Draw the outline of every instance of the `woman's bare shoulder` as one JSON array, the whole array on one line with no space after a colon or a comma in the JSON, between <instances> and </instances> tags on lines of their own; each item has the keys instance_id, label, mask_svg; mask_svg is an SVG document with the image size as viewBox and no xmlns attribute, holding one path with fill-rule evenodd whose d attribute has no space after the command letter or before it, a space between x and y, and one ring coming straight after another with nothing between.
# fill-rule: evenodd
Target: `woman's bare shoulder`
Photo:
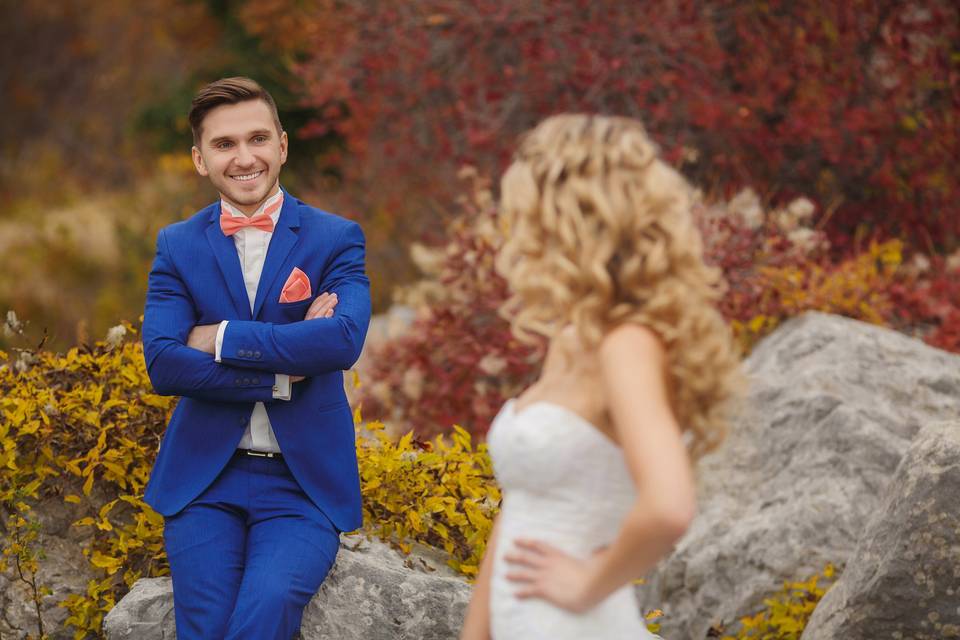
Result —
<instances>
[{"instance_id":1,"label":"woman's bare shoulder","mask_svg":"<svg viewBox=\"0 0 960 640\"><path fill-rule=\"evenodd\" d=\"M665 354L665 349L662 339L655 331L644 325L636 323L624 323L612 329L605 334L600 345L600 356L603 361L620 361L628 357L642 357L651 363L658 363L662 361Z\"/></svg>"}]
</instances>

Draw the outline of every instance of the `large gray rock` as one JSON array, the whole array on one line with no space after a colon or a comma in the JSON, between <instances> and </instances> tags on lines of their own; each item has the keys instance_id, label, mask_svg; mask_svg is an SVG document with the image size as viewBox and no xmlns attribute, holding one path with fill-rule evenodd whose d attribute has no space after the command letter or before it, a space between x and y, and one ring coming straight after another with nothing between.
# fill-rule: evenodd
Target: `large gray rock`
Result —
<instances>
[{"instance_id":1,"label":"large gray rock","mask_svg":"<svg viewBox=\"0 0 960 640\"><path fill-rule=\"evenodd\" d=\"M960 358L889 330L835 316L811 312L789 322L758 345L746 363L751 385L742 411L724 446L699 462L700 506L698 515L672 555L660 563L637 592L643 608L664 608L663 636L679 640L704 638L710 624L732 621L761 607L763 599L775 593L785 580L801 578L822 570L829 561L842 565L851 555L866 523L879 506L881 494L920 426L955 417L960 411Z\"/></svg>"},{"instance_id":2,"label":"large gray rock","mask_svg":"<svg viewBox=\"0 0 960 640\"><path fill-rule=\"evenodd\" d=\"M301 626L301 640L447 640L458 638L471 588L425 549L405 557L380 542L360 542L356 537L344 537L334 568L305 610ZM175 636L171 581L167 578L141 579L105 618L104 631L108 640L172 640Z\"/></svg>"},{"instance_id":3,"label":"large gray rock","mask_svg":"<svg viewBox=\"0 0 960 640\"><path fill-rule=\"evenodd\" d=\"M956 501L960 493L960 420L930 426L921 431L901 462L880 507L872 517L842 575L818 605L802 636L802 640L877 640L883 638L930 640L960 637L960 510Z\"/></svg>"}]
</instances>

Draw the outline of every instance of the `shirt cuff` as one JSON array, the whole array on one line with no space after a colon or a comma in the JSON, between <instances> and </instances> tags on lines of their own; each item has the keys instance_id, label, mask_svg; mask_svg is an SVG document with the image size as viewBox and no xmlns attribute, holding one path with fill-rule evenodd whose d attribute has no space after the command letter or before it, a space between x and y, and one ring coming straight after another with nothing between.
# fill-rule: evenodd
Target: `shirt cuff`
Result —
<instances>
[{"instance_id":1,"label":"shirt cuff","mask_svg":"<svg viewBox=\"0 0 960 640\"><path fill-rule=\"evenodd\" d=\"M222 321L219 326L215 342L215 362L220 363L221 361L221 354L223 339L225 331L228 321Z\"/></svg>"},{"instance_id":2,"label":"shirt cuff","mask_svg":"<svg viewBox=\"0 0 960 640\"><path fill-rule=\"evenodd\" d=\"M275 374L275 382L273 388L273 398L280 400L291 400L291 391L290 376L287 374Z\"/></svg>"}]
</instances>

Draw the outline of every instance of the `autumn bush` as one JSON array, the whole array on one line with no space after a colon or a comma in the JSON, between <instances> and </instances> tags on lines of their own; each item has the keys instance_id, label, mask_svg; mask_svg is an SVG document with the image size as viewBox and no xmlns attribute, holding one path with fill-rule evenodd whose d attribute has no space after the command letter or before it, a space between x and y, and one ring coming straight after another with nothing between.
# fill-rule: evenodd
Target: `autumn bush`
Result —
<instances>
[{"instance_id":1,"label":"autumn bush","mask_svg":"<svg viewBox=\"0 0 960 640\"><path fill-rule=\"evenodd\" d=\"M721 640L799 640L817 605L836 580L838 575L835 565L828 564L822 572L813 575L805 580L789 581L784 583L779 591L763 601L763 608L750 615L742 617L727 629L718 625L712 637L721 637ZM736 635L728 635L731 630Z\"/></svg>"},{"instance_id":2,"label":"autumn bush","mask_svg":"<svg viewBox=\"0 0 960 640\"><path fill-rule=\"evenodd\" d=\"M953 159L960 156L956 103L960 97L959 73L960 7L949 0L819 2L815 0L729 3L708 0L644 3L568 0L547 3L444 0L391 4L362 0L332 9L330 4L269 0L247 7L242 20L271 47L294 58L305 105L314 110L314 119L299 132L306 137L338 132L349 152L334 159L354 184L369 184L368 199L391 197L391 205L408 217L449 209L458 191L453 176L462 162L472 162L485 173L498 174L520 134L548 115L564 111L605 113L637 117L646 123L670 159L703 188L720 188L728 196L750 184L777 206L806 195L817 205L817 221L838 250L849 251L859 230L867 229L927 250L952 251L960 244L960 175ZM279 20L308 26L283 33L272 27Z\"/></svg>"},{"instance_id":3,"label":"autumn bush","mask_svg":"<svg viewBox=\"0 0 960 640\"><path fill-rule=\"evenodd\" d=\"M694 211L704 236L706 260L722 269L728 286L720 305L746 355L757 342L789 318L810 310L833 313L900 330L938 347L960 352L960 250L951 257L928 257L915 251L908 260L905 244L897 239L864 239L837 258L827 234L815 224L815 204L801 197L780 208L766 208L753 190L744 190L728 201L709 202L701 197ZM445 243L432 249L416 246L412 254L425 273L421 281L398 294L398 302L417 308L417 316L408 332L372 350L367 382L360 395L367 414L410 428L423 438L447 431L455 421L477 435L483 435L500 406L531 383L538 373L544 349L518 344L498 310L506 296L506 284L494 270L493 259L502 239L490 185L472 170L466 171L468 199L461 201L462 213L450 223Z\"/></svg>"}]
</instances>

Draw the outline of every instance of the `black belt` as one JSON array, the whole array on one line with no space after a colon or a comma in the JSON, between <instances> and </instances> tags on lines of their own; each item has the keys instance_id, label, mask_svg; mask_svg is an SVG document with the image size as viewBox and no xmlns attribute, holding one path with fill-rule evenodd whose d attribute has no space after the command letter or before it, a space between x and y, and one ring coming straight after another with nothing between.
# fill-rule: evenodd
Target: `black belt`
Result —
<instances>
[{"instance_id":1,"label":"black belt","mask_svg":"<svg viewBox=\"0 0 960 640\"><path fill-rule=\"evenodd\" d=\"M236 451L236 455L242 455L279 460L283 460L282 454L278 452L271 452L257 451L255 450L238 448Z\"/></svg>"}]
</instances>

